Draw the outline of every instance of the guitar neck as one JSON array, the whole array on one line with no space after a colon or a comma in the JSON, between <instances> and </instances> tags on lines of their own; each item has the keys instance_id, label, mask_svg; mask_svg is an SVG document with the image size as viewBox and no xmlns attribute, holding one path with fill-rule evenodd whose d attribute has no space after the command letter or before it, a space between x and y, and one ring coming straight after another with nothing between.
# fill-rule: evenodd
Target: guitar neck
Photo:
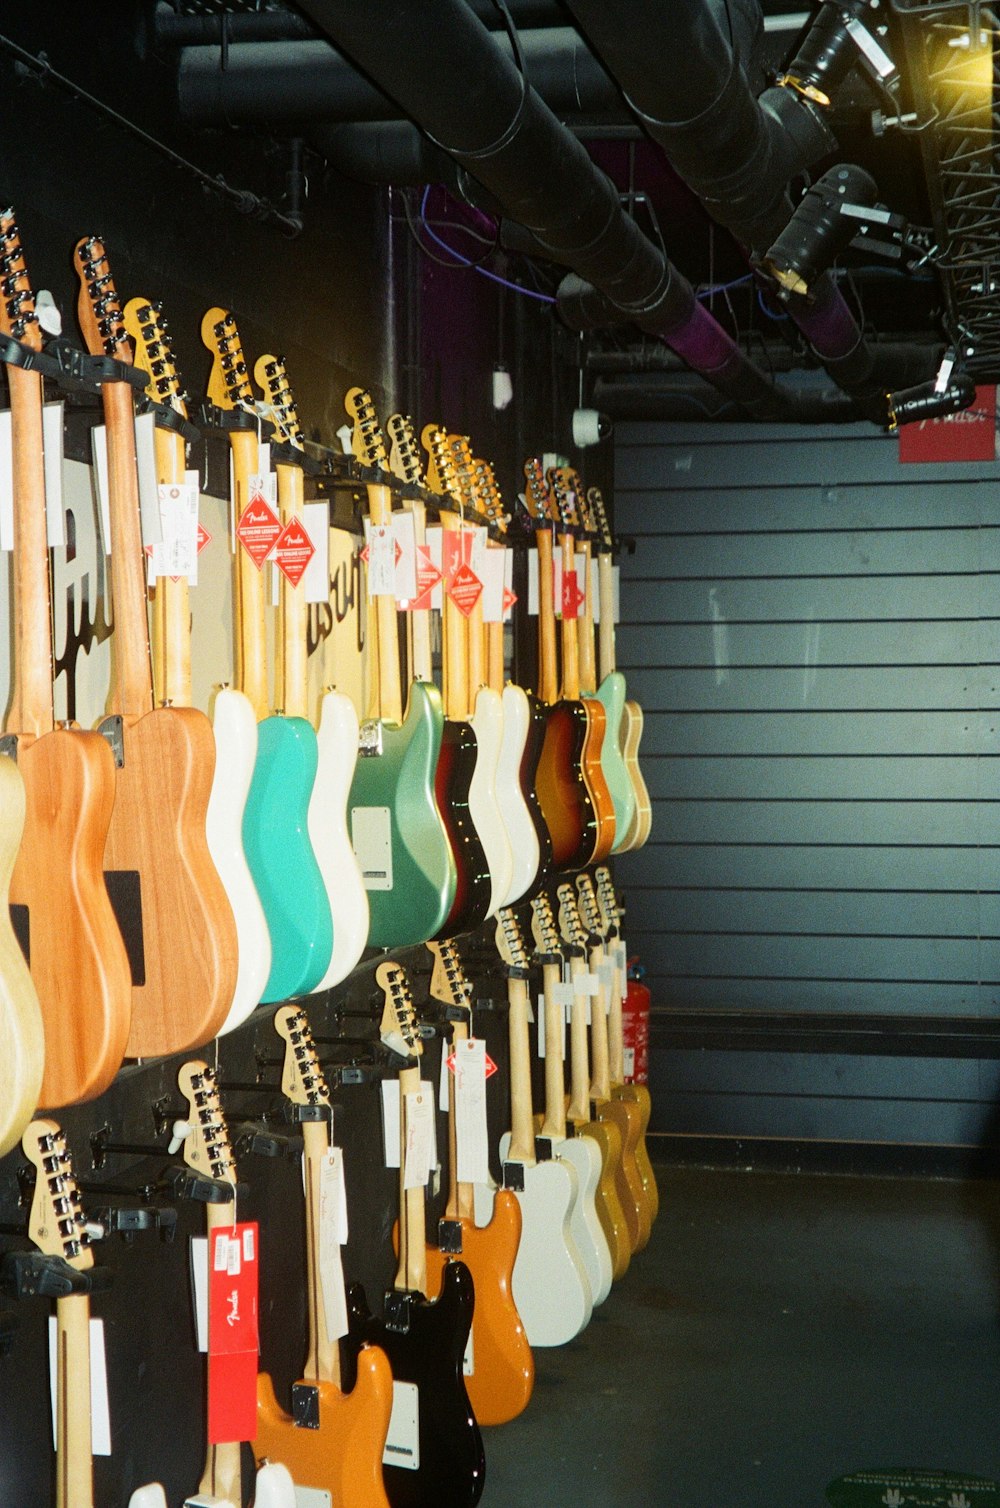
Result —
<instances>
[{"instance_id":1,"label":"guitar neck","mask_svg":"<svg viewBox=\"0 0 1000 1508\"><path fill-rule=\"evenodd\" d=\"M57 1332L56 1463L56 1508L93 1508L93 1484L90 1395L90 1310L88 1294L75 1294L58 1300L56 1306Z\"/></svg>"},{"instance_id":2,"label":"guitar neck","mask_svg":"<svg viewBox=\"0 0 1000 1508\"><path fill-rule=\"evenodd\" d=\"M456 1096L456 1079L453 1075L449 1097L449 1192L446 1208L446 1218L453 1220L472 1220L474 1216L474 1185L468 1182L460 1182L457 1175L458 1157L458 1144ZM453 1022L452 1049L456 1049L458 1044L468 1040L469 1034L467 1022Z\"/></svg>"},{"instance_id":3,"label":"guitar neck","mask_svg":"<svg viewBox=\"0 0 1000 1508\"><path fill-rule=\"evenodd\" d=\"M155 694L158 702L190 707L192 700L190 614L188 584L185 578L160 577L156 580L153 615L153 661ZM158 483L162 485L180 484L184 482L185 448L183 437L176 432L157 428L155 432L155 452Z\"/></svg>"},{"instance_id":4,"label":"guitar neck","mask_svg":"<svg viewBox=\"0 0 1000 1508\"><path fill-rule=\"evenodd\" d=\"M582 694L593 694L597 688L597 669L595 653L595 632L591 578L591 543L588 539L580 545L580 553L584 561L584 598L581 612L577 622L577 631L580 686Z\"/></svg>"},{"instance_id":5,"label":"guitar neck","mask_svg":"<svg viewBox=\"0 0 1000 1508\"><path fill-rule=\"evenodd\" d=\"M599 990L598 996L592 997L592 1014L591 1041L593 1078L591 1097L602 1102L611 1098L611 1080L609 1050L609 1025L604 992ZM599 968L604 956L603 947L598 943L590 948L589 961L591 972L599 979Z\"/></svg>"},{"instance_id":6,"label":"guitar neck","mask_svg":"<svg viewBox=\"0 0 1000 1508\"><path fill-rule=\"evenodd\" d=\"M381 719L390 723L401 723L403 718L398 632L395 598L391 593L377 595L372 599L375 605L374 620L377 654L378 705ZM370 519L374 528L389 525L391 518L391 492L387 485L369 485L367 489Z\"/></svg>"},{"instance_id":7,"label":"guitar neck","mask_svg":"<svg viewBox=\"0 0 1000 1508\"><path fill-rule=\"evenodd\" d=\"M152 676L146 603L145 560L141 538L132 391L128 382L108 381L102 387L108 451L108 485L112 543L111 571L115 633L112 640L115 674L109 700L109 710L133 721L152 709Z\"/></svg>"},{"instance_id":8,"label":"guitar neck","mask_svg":"<svg viewBox=\"0 0 1000 1508\"><path fill-rule=\"evenodd\" d=\"M616 670L615 628L613 614L613 558L609 550L603 550L598 553L598 583L599 603L598 648L599 672L602 680Z\"/></svg>"},{"instance_id":9,"label":"guitar neck","mask_svg":"<svg viewBox=\"0 0 1000 1508\"><path fill-rule=\"evenodd\" d=\"M199 1492L227 1500L236 1506L242 1503L241 1447L240 1442L227 1442L208 1446L205 1466L199 1487ZM212 1232L218 1229L232 1230L236 1217L235 1200L220 1204L207 1204L206 1209L206 1224L210 1252Z\"/></svg>"},{"instance_id":10,"label":"guitar neck","mask_svg":"<svg viewBox=\"0 0 1000 1508\"><path fill-rule=\"evenodd\" d=\"M559 699L554 596L554 576L552 530L545 524L536 531L536 541L538 553L539 595L538 643L539 657L539 669L538 692L540 699L547 704L552 704Z\"/></svg>"},{"instance_id":11,"label":"guitar neck","mask_svg":"<svg viewBox=\"0 0 1000 1508\"><path fill-rule=\"evenodd\" d=\"M466 653L470 708L474 707L477 693L487 682L487 665L485 633L483 618L482 593L466 621L467 637L467 646Z\"/></svg>"},{"instance_id":12,"label":"guitar neck","mask_svg":"<svg viewBox=\"0 0 1000 1508\"><path fill-rule=\"evenodd\" d=\"M411 679L430 681L432 677L430 609L415 609L407 614L408 661ZM418 550L426 544L426 509L424 504L410 500L406 505L414 518L414 540Z\"/></svg>"},{"instance_id":13,"label":"guitar neck","mask_svg":"<svg viewBox=\"0 0 1000 1508\"><path fill-rule=\"evenodd\" d=\"M11 409L14 505L14 608L15 642L13 698L7 725L8 731L37 738L53 729L52 664L49 571L46 525L42 425L42 378L38 373L9 364L7 371Z\"/></svg>"},{"instance_id":14,"label":"guitar neck","mask_svg":"<svg viewBox=\"0 0 1000 1508\"><path fill-rule=\"evenodd\" d=\"M570 1119L578 1123L586 1123L590 1118L590 1071L588 1059L587 1008L587 997L582 988L582 977L586 972L586 964L580 956L576 955L570 959L570 974L573 992L570 1032L571 1050L571 1099L567 1114ZM592 1010L592 1021L595 1014Z\"/></svg>"},{"instance_id":15,"label":"guitar neck","mask_svg":"<svg viewBox=\"0 0 1000 1508\"><path fill-rule=\"evenodd\" d=\"M279 588L279 648L276 658L275 703L286 715L308 718L307 663L307 607L303 582L294 587L282 573ZM300 466L280 462L277 467L277 482L280 519L283 527L292 520L302 518L304 502L304 474Z\"/></svg>"},{"instance_id":16,"label":"guitar neck","mask_svg":"<svg viewBox=\"0 0 1000 1508\"><path fill-rule=\"evenodd\" d=\"M442 627L443 697L446 717L453 720L465 720L469 718L471 705L468 660L468 623L446 590L443 594ZM442 529L461 540L461 522L457 514L441 510Z\"/></svg>"},{"instance_id":17,"label":"guitar neck","mask_svg":"<svg viewBox=\"0 0 1000 1508\"><path fill-rule=\"evenodd\" d=\"M404 1188L407 1136L406 1095L420 1091L421 1075L419 1066L402 1069L399 1076L401 1146L399 1183L400 1197L399 1260L395 1282L395 1288L427 1294L425 1192L423 1186Z\"/></svg>"},{"instance_id":18,"label":"guitar neck","mask_svg":"<svg viewBox=\"0 0 1000 1508\"><path fill-rule=\"evenodd\" d=\"M321 1192L322 1166L329 1147L329 1137L326 1122L313 1121L303 1123L304 1149L309 1345L304 1375L307 1380L333 1383L339 1388L341 1384L340 1356L338 1343L329 1339L323 1297L320 1260L321 1248Z\"/></svg>"},{"instance_id":19,"label":"guitar neck","mask_svg":"<svg viewBox=\"0 0 1000 1508\"><path fill-rule=\"evenodd\" d=\"M564 1083L563 1045L564 1030L563 1006L555 1001L554 988L560 981L561 971L560 963L545 963L542 968L545 1023L545 1084L546 1106L541 1135L564 1141L566 1134L566 1113Z\"/></svg>"},{"instance_id":20,"label":"guitar neck","mask_svg":"<svg viewBox=\"0 0 1000 1508\"><path fill-rule=\"evenodd\" d=\"M486 684L499 694L503 692L505 681L504 624L500 621L486 624Z\"/></svg>"},{"instance_id":21,"label":"guitar neck","mask_svg":"<svg viewBox=\"0 0 1000 1508\"><path fill-rule=\"evenodd\" d=\"M622 984L620 967L616 964L611 986L609 1011L607 1019L609 1074L611 1084L620 1085L625 1082L623 1022L621 991Z\"/></svg>"},{"instance_id":22,"label":"guitar neck","mask_svg":"<svg viewBox=\"0 0 1000 1508\"><path fill-rule=\"evenodd\" d=\"M529 984L525 978L508 977L508 1030L510 1062L511 1132L508 1160L534 1166L535 1160L531 1080L529 1019Z\"/></svg>"},{"instance_id":23,"label":"guitar neck","mask_svg":"<svg viewBox=\"0 0 1000 1508\"><path fill-rule=\"evenodd\" d=\"M268 716L269 704L265 644L264 593L262 571L255 565L248 551L237 543L233 566L234 643L235 677L237 686L251 702L258 723ZM251 497L250 478L257 474L259 462L258 438L255 430L231 430L229 435L233 466L235 518L239 521Z\"/></svg>"},{"instance_id":24,"label":"guitar neck","mask_svg":"<svg viewBox=\"0 0 1000 1508\"><path fill-rule=\"evenodd\" d=\"M578 700L580 696L580 686L577 623L563 615L561 625L562 669L562 695L565 700ZM573 535L566 533L560 536L563 578L564 582L575 572L575 551Z\"/></svg>"}]
</instances>

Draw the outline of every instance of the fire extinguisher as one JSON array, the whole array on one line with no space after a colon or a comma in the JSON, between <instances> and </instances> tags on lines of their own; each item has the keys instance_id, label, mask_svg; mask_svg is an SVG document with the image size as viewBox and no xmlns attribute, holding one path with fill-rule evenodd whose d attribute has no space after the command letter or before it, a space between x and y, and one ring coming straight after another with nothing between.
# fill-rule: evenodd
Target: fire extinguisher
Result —
<instances>
[{"instance_id":1,"label":"fire extinguisher","mask_svg":"<svg viewBox=\"0 0 1000 1508\"><path fill-rule=\"evenodd\" d=\"M646 971L635 956L628 960L626 997L622 1009L625 1082L648 1084L649 1023L650 1015L650 989L642 982Z\"/></svg>"}]
</instances>

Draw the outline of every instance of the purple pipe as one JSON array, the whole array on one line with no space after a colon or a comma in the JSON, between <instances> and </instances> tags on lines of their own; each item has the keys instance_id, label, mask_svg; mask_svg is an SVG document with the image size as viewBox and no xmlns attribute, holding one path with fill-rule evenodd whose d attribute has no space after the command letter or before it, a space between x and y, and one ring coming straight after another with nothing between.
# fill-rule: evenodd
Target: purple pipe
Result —
<instances>
[{"instance_id":1,"label":"purple pipe","mask_svg":"<svg viewBox=\"0 0 1000 1508\"><path fill-rule=\"evenodd\" d=\"M829 276L825 275L814 284L814 297L811 303L795 300L789 304L789 313L798 327L810 342L817 356L822 360L836 360L849 356L862 341L862 334L841 293Z\"/></svg>"}]
</instances>

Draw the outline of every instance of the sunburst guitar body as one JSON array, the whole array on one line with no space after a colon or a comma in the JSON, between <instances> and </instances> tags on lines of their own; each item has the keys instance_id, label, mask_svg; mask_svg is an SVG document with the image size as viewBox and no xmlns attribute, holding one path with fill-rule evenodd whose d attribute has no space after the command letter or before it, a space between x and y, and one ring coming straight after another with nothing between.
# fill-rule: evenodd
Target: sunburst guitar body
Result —
<instances>
[{"instance_id":1,"label":"sunburst guitar body","mask_svg":"<svg viewBox=\"0 0 1000 1508\"><path fill-rule=\"evenodd\" d=\"M578 869L590 862L598 838L598 821L589 787L583 774L582 761L589 734L588 716L582 703L562 701L547 708L544 742L537 772L536 787L542 814L552 840L553 864L560 869Z\"/></svg>"}]
</instances>

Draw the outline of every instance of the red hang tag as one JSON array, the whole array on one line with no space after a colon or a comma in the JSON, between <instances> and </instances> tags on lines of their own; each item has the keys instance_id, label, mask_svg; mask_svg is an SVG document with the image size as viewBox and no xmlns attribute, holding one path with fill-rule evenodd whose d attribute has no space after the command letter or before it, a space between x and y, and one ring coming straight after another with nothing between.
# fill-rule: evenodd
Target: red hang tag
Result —
<instances>
[{"instance_id":1,"label":"red hang tag","mask_svg":"<svg viewBox=\"0 0 1000 1508\"><path fill-rule=\"evenodd\" d=\"M498 1070L496 1064L487 1051L485 1054L485 1079L487 1080L495 1074ZM456 1069L456 1057L454 1048L445 1060L448 1071L454 1076Z\"/></svg>"},{"instance_id":2,"label":"red hang tag","mask_svg":"<svg viewBox=\"0 0 1000 1508\"><path fill-rule=\"evenodd\" d=\"M504 621L508 620L512 609L518 600L518 596L512 591L505 586L503 594L502 616Z\"/></svg>"},{"instance_id":3,"label":"red hang tag","mask_svg":"<svg viewBox=\"0 0 1000 1508\"><path fill-rule=\"evenodd\" d=\"M409 611L426 611L431 609L433 589L442 581L442 575L433 562L428 544L416 546L416 571L417 593L406 605Z\"/></svg>"},{"instance_id":4,"label":"red hang tag","mask_svg":"<svg viewBox=\"0 0 1000 1508\"><path fill-rule=\"evenodd\" d=\"M280 520L261 493L254 493L243 512L236 527L236 537L260 571L281 532Z\"/></svg>"},{"instance_id":5,"label":"red hang tag","mask_svg":"<svg viewBox=\"0 0 1000 1508\"><path fill-rule=\"evenodd\" d=\"M467 617L471 614L482 592L482 583L469 566L463 563L458 568L447 587L448 595L462 614Z\"/></svg>"},{"instance_id":6,"label":"red hang tag","mask_svg":"<svg viewBox=\"0 0 1000 1508\"><path fill-rule=\"evenodd\" d=\"M197 553L200 554L210 541L211 542L212 536L199 521L197 535Z\"/></svg>"},{"instance_id":7,"label":"red hang tag","mask_svg":"<svg viewBox=\"0 0 1000 1508\"><path fill-rule=\"evenodd\" d=\"M211 1445L255 1439L256 1433L256 1388L258 1361L258 1317L259 1229L256 1222L244 1222L210 1232L209 1253L208 1334L209 1350L208 1373L208 1440Z\"/></svg>"},{"instance_id":8,"label":"red hang tag","mask_svg":"<svg viewBox=\"0 0 1000 1508\"><path fill-rule=\"evenodd\" d=\"M297 518L291 518L279 535L275 545L275 559L279 568L293 587L298 586L310 561L315 553L315 547L301 520Z\"/></svg>"},{"instance_id":9,"label":"red hang tag","mask_svg":"<svg viewBox=\"0 0 1000 1508\"><path fill-rule=\"evenodd\" d=\"M575 571L563 571L562 579L561 605L563 618L573 620L579 618L579 611L584 599L579 587L578 577Z\"/></svg>"}]
</instances>

